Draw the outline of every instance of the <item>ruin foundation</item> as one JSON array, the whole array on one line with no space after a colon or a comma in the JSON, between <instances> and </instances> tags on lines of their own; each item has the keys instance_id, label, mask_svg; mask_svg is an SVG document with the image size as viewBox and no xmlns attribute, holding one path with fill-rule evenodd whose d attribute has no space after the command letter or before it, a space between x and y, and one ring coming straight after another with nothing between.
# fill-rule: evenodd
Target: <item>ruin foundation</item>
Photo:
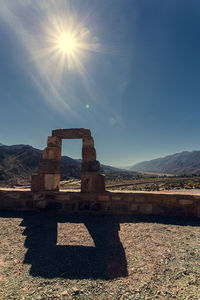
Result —
<instances>
[{"instance_id":1,"label":"ruin foundation","mask_svg":"<svg viewBox=\"0 0 200 300\"><path fill-rule=\"evenodd\" d=\"M42 211L69 214L73 213L94 214L133 215L140 215L144 214L148 215L183 216L200 218L200 196L194 195L172 194L134 192L130 193L120 192L88 193L72 192L67 192L45 191L41 192L21 191L10 191L0 190L0 209L5 210L34 211Z\"/></svg>"}]
</instances>

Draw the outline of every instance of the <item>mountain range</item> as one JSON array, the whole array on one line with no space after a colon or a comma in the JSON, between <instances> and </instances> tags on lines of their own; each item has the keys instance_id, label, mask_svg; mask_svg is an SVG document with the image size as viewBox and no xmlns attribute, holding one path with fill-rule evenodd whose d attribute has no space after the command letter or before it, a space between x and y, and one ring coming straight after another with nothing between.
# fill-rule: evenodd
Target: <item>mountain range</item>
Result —
<instances>
[{"instance_id":1,"label":"mountain range","mask_svg":"<svg viewBox=\"0 0 200 300\"><path fill-rule=\"evenodd\" d=\"M31 174L37 171L39 161L42 156L42 150L37 149L32 147L28 145L17 145L7 146L0 143L0 183L5 184L11 185L22 184L29 184L31 180ZM70 177L80 178L81 174L81 159L76 160L71 158L67 156L62 156L61 163L61 181ZM101 172L107 169L115 169L106 165L101 165Z\"/></svg>"},{"instance_id":2,"label":"mountain range","mask_svg":"<svg viewBox=\"0 0 200 300\"><path fill-rule=\"evenodd\" d=\"M169 155L165 157L155 159L148 161L144 161L136 164L130 167L129 170L131 170L141 172L152 172L159 173L180 174L200 174L200 151L186 151L178 153L171 155Z\"/></svg>"},{"instance_id":3,"label":"mountain range","mask_svg":"<svg viewBox=\"0 0 200 300\"><path fill-rule=\"evenodd\" d=\"M40 150L28 145L17 145L7 146L0 143L0 184L16 185L17 184L30 184L31 178L31 174L37 172L38 164L42 156L42 150ZM183 151L185 152L178 153L164 157L138 163L130 167L129 166L129 171L162 173L173 174L200 174L200 151ZM61 163L61 180L63 180L71 177L80 178L81 174L81 159L73 159L67 156L62 156ZM108 170L119 171L119 169L101 164L101 172L104 172Z\"/></svg>"}]
</instances>

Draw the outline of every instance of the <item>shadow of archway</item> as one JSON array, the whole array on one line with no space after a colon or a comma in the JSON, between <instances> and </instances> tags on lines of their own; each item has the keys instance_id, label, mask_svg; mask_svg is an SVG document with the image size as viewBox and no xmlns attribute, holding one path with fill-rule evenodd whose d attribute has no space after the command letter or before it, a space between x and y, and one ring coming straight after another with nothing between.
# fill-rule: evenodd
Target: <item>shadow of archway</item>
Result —
<instances>
[{"instance_id":1,"label":"shadow of archway","mask_svg":"<svg viewBox=\"0 0 200 300\"><path fill-rule=\"evenodd\" d=\"M120 277L124 277L128 275L126 258L124 249L120 241L118 232L120 228L119 222L114 217L108 216L78 216L58 217L51 215L40 214L35 218L25 217L20 226L26 226L24 233L27 237L25 243L25 247L28 249L23 262L31 265L30 274L33 276L40 276L46 278L62 277L72 279L82 279L86 278L101 279L112 279ZM95 247L60 245L56 245L57 241L57 222L84 223L94 241Z\"/></svg>"},{"instance_id":2,"label":"shadow of archway","mask_svg":"<svg viewBox=\"0 0 200 300\"><path fill-rule=\"evenodd\" d=\"M169 217L148 215L130 216L126 215L122 216L91 216L79 215L67 216L55 215L48 213L9 211L0 211L0 217L7 218L18 218L23 219L20 225L26 227L23 234L27 236L25 243L27 250L24 259L24 264L31 264L30 273L33 276L40 276L46 278L52 278L59 277L73 279L113 279L128 276L127 267L127 263L124 249L119 238L119 224L128 223L155 223L184 226L188 226L200 227L200 219L187 217ZM57 245L57 224L66 222L70 223L84 223L94 241L95 247L73 246L61 246Z\"/></svg>"}]
</instances>

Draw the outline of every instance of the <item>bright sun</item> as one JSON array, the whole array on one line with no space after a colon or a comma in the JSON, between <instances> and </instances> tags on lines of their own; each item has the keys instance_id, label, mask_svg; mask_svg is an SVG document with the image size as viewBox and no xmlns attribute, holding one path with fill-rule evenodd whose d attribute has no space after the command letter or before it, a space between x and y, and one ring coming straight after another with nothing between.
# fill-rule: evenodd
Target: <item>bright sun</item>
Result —
<instances>
[{"instance_id":1,"label":"bright sun","mask_svg":"<svg viewBox=\"0 0 200 300\"><path fill-rule=\"evenodd\" d=\"M48 61L47 68L50 68L50 66L56 66L53 75L56 71L56 78L60 78L66 70L77 70L85 77L86 70L84 65L84 61L88 58L90 52L99 52L100 48L99 45L100 45L99 41L96 37L92 35L89 29L83 23L79 23L76 17L66 15L65 19L53 16L49 19L49 23L45 25L46 36L45 43L45 52L40 56L47 55L48 57Z\"/></svg>"},{"instance_id":2,"label":"bright sun","mask_svg":"<svg viewBox=\"0 0 200 300\"><path fill-rule=\"evenodd\" d=\"M61 53L63 53L65 55L70 55L74 54L78 47L78 44L76 39L74 35L70 33L64 32L59 35L57 41L57 47Z\"/></svg>"}]
</instances>

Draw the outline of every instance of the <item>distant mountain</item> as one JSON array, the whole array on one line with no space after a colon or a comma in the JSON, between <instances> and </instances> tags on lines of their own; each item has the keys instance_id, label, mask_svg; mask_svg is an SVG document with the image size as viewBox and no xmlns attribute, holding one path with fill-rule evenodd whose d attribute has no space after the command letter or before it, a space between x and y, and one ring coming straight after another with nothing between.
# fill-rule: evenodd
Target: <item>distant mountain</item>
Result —
<instances>
[{"instance_id":1,"label":"distant mountain","mask_svg":"<svg viewBox=\"0 0 200 300\"><path fill-rule=\"evenodd\" d=\"M42 152L27 145L23 145L5 146L4 145L0 147L0 183L3 182L11 184L17 184L24 183L30 181L31 173L37 170L38 163L40 158L41 158Z\"/></svg>"},{"instance_id":2,"label":"distant mountain","mask_svg":"<svg viewBox=\"0 0 200 300\"><path fill-rule=\"evenodd\" d=\"M131 170L143 172L170 173L168 174L200 174L200 151L193 151L191 152L187 151L183 151L185 152L178 153L161 158L151 160L138 163L129 168Z\"/></svg>"},{"instance_id":3,"label":"distant mountain","mask_svg":"<svg viewBox=\"0 0 200 300\"><path fill-rule=\"evenodd\" d=\"M5 183L10 185L21 184L25 184L30 183L31 179L31 173L37 172L39 160L42 158L42 150L37 149L32 147L28 145L22 145L14 145L10 146L0 145L0 183ZM63 156L61 160L61 181L70 177L80 178L81 174L81 160L76 160L71 158L67 156ZM108 166L101 166L102 173L105 169L115 169Z\"/></svg>"},{"instance_id":4,"label":"distant mountain","mask_svg":"<svg viewBox=\"0 0 200 300\"><path fill-rule=\"evenodd\" d=\"M4 144L0 143L0 146L4 146Z\"/></svg>"},{"instance_id":5,"label":"distant mountain","mask_svg":"<svg viewBox=\"0 0 200 300\"><path fill-rule=\"evenodd\" d=\"M121 171L122 169L123 168L119 168L115 167L102 164L100 164L100 170L102 174L105 170L108 171L116 171L114 170L118 171ZM82 162L82 160L80 159L74 159L81 164Z\"/></svg>"}]
</instances>

